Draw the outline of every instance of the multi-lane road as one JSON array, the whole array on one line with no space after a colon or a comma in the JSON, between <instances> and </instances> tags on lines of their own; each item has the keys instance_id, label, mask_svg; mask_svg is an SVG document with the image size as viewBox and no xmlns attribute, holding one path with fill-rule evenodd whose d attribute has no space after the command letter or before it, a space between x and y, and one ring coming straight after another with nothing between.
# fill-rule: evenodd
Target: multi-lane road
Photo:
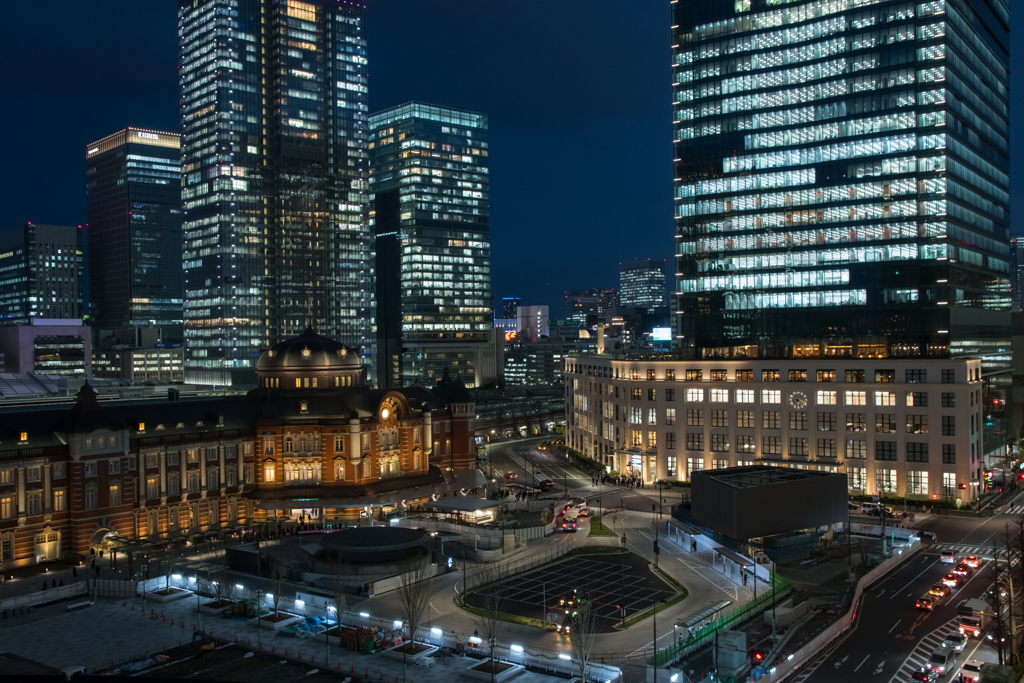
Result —
<instances>
[{"instance_id":1,"label":"multi-lane road","mask_svg":"<svg viewBox=\"0 0 1024 683\"><path fill-rule=\"evenodd\" d=\"M959 517L944 515L930 516L916 525L922 529L935 532L939 542L930 544L866 591L859 608L855 626L790 676L787 681L794 683L841 683L845 681L891 683L910 681L911 672L925 665L933 650L941 644L947 634L956 630L957 606L968 599L982 597L992 582L991 563L996 556L1003 562L1004 555L997 550L1004 545L1006 525L1013 522L1020 505L1007 505L1000 514L987 518ZM940 600L934 611L926 613L915 608L915 601L951 570L952 565L940 561L941 550L953 546L960 554L974 554L983 558L983 562L965 584ZM997 663L998 655L988 640L971 639L953 671L940 681L956 681L960 664L969 659Z\"/></svg>"}]
</instances>

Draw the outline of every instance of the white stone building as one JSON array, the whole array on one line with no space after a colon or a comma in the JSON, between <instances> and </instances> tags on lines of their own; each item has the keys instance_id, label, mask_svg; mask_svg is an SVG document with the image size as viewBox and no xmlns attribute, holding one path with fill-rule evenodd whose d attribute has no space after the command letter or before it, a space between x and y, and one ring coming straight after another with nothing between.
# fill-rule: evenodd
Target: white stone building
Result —
<instances>
[{"instance_id":1,"label":"white stone building","mask_svg":"<svg viewBox=\"0 0 1024 683\"><path fill-rule=\"evenodd\" d=\"M637 472L647 481L662 479L688 481L692 471L753 464L771 464L847 473L851 493L895 495L966 503L980 495L981 465L981 362L977 360L891 359L667 360L618 360L606 355L566 358L566 445L600 461L609 470Z\"/></svg>"}]
</instances>

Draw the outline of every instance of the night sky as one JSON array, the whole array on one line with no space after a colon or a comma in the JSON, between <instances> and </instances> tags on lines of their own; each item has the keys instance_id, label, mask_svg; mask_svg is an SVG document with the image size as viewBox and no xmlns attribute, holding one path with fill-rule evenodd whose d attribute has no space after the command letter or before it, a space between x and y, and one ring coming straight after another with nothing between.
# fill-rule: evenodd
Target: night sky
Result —
<instances>
[{"instance_id":1,"label":"night sky","mask_svg":"<svg viewBox=\"0 0 1024 683\"><path fill-rule=\"evenodd\" d=\"M367 0L371 112L413 99L487 113L490 125L492 292L496 302L506 296L521 296L526 304L550 304L553 317L562 317L562 295L566 289L617 286L617 263L633 259L672 258L671 56L668 0L486 0ZM179 131L175 0L35 0L5 5L4 68L0 78L3 162L0 166L0 229L24 223L78 224L85 223L85 152L87 144L128 126ZM1024 203L1015 181L1024 160L1024 147L1014 129L1012 215L1019 216ZM1011 107L1021 112L1021 87L1011 87ZM1012 56L1012 73L1021 74L1021 50ZM1014 34L1020 34L1021 12L1013 14Z\"/></svg>"}]
</instances>

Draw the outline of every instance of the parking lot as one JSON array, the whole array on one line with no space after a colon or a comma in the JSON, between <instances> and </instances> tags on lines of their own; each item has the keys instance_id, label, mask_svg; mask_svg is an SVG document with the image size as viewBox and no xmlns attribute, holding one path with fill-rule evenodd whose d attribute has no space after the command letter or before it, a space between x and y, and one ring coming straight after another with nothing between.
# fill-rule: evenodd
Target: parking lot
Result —
<instances>
[{"instance_id":1,"label":"parking lot","mask_svg":"<svg viewBox=\"0 0 1024 683\"><path fill-rule=\"evenodd\" d=\"M622 618L617 605L625 606L627 619L637 613L673 596L675 591L650 570L645 559L631 553L589 557L574 557L536 569L505 582L505 603L502 611L521 616L543 620L546 606L558 605L560 599L571 600L574 588L581 597L589 594L594 603L600 632L612 632L615 624ZM472 591L466 598L471 606L483 607L482 595Z\"/></svg>"}]
</instances>

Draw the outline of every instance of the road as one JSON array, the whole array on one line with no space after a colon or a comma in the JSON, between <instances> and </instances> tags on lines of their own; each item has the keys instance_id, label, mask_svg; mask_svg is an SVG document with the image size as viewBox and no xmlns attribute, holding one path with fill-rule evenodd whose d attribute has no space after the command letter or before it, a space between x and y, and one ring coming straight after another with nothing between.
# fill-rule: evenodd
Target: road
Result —
<instances>
[{"instance_id":1,"label":"road","mask_svg":"<svg viewBox=\"0 0 1024 683\"><path fill-rule=\"evenodd\" d=\"M658 490L647 486L643 489L604 485L594 486L588 473L577 467L571 458L567 458L552 447L547 450L540 450L538 445L552 437L546 436L514 441L489 444L488 459L493 467L494 477L533 486L548 478L555 484L554 490L563 491L568 488L570 495L577 495L592 500L600 507L624 507L628 510L652 512L651 505L658 502ZM667 489L663 491L663 515L668 516L671 505L680 502L683 494ZM513 479L506 478L510 470L518 476ZM490 473L490 469L485 467L484 471Z\"/></svg>"},{"instance_id":2,"label":"road","mask_svg":"<svg viewBox=\"0 0 1024 683\"><path fill-rule=\"evenodd\" d=\"M928 515L915 526L936 533L940 542L926 545L923 550L865 592L855 626L786 680L791 683L832 683L874 681L885 683L908 681L913 670L924 665L931 653L956 626L956 606L968 599L981 597L991 584L991 566L998 547L1002 546L1005 525L1015 520L1022 501L1018 499L994 517L983 518ZM960 552L977 554L985 560L965 584L941 600L933 613L915 609L915 600L950 570L952 565L938 561L941 550L953 546ZM971 639L957 663L976 658L984 662L998 662L998 655L988 640ZM955 674L939 680L946 681L955 680Z\"/></svg>"}]
</instances>

